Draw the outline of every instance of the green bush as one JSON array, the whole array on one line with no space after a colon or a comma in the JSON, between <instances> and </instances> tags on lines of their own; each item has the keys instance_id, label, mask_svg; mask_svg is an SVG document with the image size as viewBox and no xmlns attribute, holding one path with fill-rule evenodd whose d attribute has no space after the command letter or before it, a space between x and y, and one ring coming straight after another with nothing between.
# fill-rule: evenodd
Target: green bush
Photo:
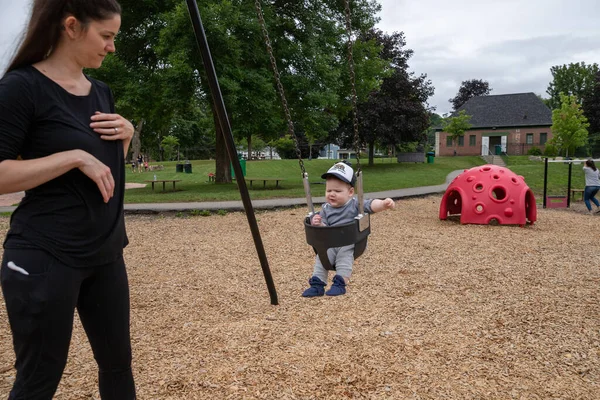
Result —
<instances>
[{"instance_id":1,"label":"green bush","mask_svg":"<svg viewBox=\"0 0 600 400\"><path fill-rule=\"evenodd\" d=\"M547 144L545 148L544 155L548 157L556 157L558 154L558 148L554 145L550 144Z\"/></svg>"},{"instance_id":2,"label":"green bush","mask_svg":"<svg viewBox=\"0 0 600 400\"><path fill-rule=\"evenodd\" d=\"M527 153L528 155L537 156L541 156L542 154L542 150L536 147L533 147L529 149Z\"/></svg>"}]
</instances>

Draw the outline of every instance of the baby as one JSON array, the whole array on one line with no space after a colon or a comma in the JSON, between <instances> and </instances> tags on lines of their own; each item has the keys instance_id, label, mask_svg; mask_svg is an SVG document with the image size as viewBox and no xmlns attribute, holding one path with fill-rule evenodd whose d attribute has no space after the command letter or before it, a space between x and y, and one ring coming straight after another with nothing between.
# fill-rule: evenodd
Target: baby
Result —
<instances>
[{"instance_id":1,"label":"baby","mask_svg":"<svg viewBox=\"0 0 600 400\"><path fill-rule=\"evenodd\" d=\"M342 162L338 162L329 169L322 177L326 182L326 202L322 207L321 211L312 215L311 225L332 226L346 224L352 222L359 213L358 201L354 196L355 175L351 166ZM328 272L323 266L318 256L316 257L312 276L309 280L310 287L303 292L303 297L313 297L326 295L333 296L346 294L346 286L351 276L354 259L354 245L333 248L328 249L327 254L330 262L336 266L336 273L333 278L333 282L329 290L325 293L325 288L328 276ZM375 213L395 207L395 203L390 197L383 200L377 199L364 201L364 212L369 213Z\"/></svg>"}]
</instances>

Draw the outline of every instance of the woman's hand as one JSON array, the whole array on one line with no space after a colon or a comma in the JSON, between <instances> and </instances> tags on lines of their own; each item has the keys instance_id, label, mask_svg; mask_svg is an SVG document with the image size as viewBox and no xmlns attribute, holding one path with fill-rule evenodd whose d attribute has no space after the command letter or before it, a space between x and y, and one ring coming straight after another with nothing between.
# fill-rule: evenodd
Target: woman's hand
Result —
<instances>
[{"instance_id":1,"label":"woman's hand","mask_svg":"<svg viewBox=\"0 0 600 400\"><path fill-rule=\"evenodd\" d=\"M81 151L79 168L82 172L96 183L103 197L104 202L107 203L114 194L115 182L110 168L104 164L87 152Z\"/></svg>"},{"instance_id":2,"label":"woman's hand","mask_svg":"<svg viewBox=\"0 0 600 400\"><path fill-rule=\"evenodd\" d=\"M96 112L91 118L92 121L89 126L97 133L101 135L101 139L106 140L122 140L128 143L134 135L134 128L130 121L129 121L118 114L111 114Z\"/></svg>"}]
</instances>

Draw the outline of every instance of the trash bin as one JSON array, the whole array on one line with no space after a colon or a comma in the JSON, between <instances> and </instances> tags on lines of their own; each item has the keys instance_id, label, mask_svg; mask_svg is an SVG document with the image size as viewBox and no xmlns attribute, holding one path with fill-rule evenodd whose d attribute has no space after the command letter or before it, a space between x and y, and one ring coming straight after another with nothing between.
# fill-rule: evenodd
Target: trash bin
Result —
<instances>
[{"instance_id":1,"label":"trash bin","mask_svg":"<svg viewBox=\"0 0 600 400\"><path fill-rule=\"evenodd\" d=\"M434 163L435 152L428 152L426 153L427 159L427 163Z\"/></svg>"},{"instance_id":2,"label":"trash bin","mask_svg":"<svg viewBox=\"0 0 600 400\"><path fill-rule=\"evenodd\" d=\"M237 156L241 167L242 173L245 178L246 174L246 161L241 154ZM231 166L231 175L234 180L235 178L235 174L232 164Z\"/></svg>"},{"instance_id":3,"label":"trash bin","mask_svg":"<svg viewBox=\"0 0 600 400\"><path fill-rule=\"evenodd\" d=\"M501 155L502 153L502 146L500 145L495 145L495 155Z\"/></svg>"},{"instance_id":4,"label":"trash bin","mask_svg":"<svg viewBox=\"0 0 600 400\"><path fill-rule=\"evenodd\" d=\"M183 172L184 164L178 163L176 165L176 172Z\"/></svg>"},{"instance_id":5,"label":"trash bin","mask_svg":"<svg viewBox=\"0 0 600 400\"><path fill-rule=\"evenodd\" d=\"M187 173L192 173L192 164L190 162L186 162L184 165L184 172Z\"/></svg>"}]
</instances>

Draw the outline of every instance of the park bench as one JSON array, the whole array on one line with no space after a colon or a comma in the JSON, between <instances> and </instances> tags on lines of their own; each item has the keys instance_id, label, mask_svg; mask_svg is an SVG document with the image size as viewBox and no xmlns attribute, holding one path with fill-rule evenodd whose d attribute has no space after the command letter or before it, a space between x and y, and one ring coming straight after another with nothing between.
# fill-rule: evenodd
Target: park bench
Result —
<instances>
[{"instance_id":1,"label":"park bench","mask_svg":"<svg viewBox=\"0 0 600 400\"><path fill-rule=\"evenodd\" d=\"M260 182L261 180L263 183L263 188L266 188L266 183L269 182L275 182L275 187L279 189L279 182L285 180L281 178L250 178L246 177L245 180L250 183L250 187L252 188L253 186L253 182L256 181Z\"/></svg>"},{"instance_id":2,"label":"park bench","mask_svg":"<svg viewBox=\"0 0 600 400\"><path fill-rule=\"evenodd\" d=\"M167 190L166 189L166 186L165 186L167 182L172 182L173 187L173 191L175 191L176 182L180 182L182 180L160 180L156 179L158 180L145 180L144 182L152 183L151 184L153 192L154 190L155 183L162 183L163 187L163 191Z\"/></svg>"},{"instance_id":3,"label":"park bench","mask_svg":"<svg viewBox=\"0 0 600 400\"><path fill-rule=\"evenodd\" d=\"M574 201L575 199L575 194L577 193L581 193L581 199L583 202L584 196L584 189L571 189L571 197Z\"/></svg>"}]
</instances>

